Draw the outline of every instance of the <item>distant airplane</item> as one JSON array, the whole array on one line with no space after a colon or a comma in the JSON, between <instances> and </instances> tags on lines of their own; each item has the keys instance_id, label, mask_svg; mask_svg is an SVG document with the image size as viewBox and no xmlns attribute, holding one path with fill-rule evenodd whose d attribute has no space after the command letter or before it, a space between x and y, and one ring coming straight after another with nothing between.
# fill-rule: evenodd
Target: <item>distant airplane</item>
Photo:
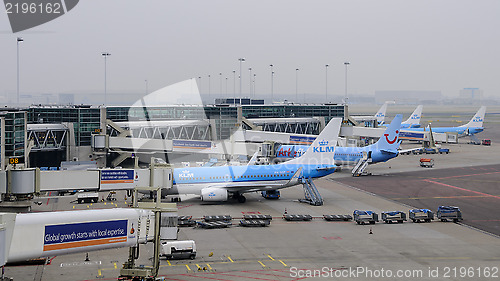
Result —
<instances>
[{"instance_id":1,"label":"distant airplane","mask_svg":"<svg viewBox=\"0 0 500 281\"><path fill-rule=\"evenodd\" d=\"M472 136L483 131L484 130L483 123L486 111L486 106L482 106L478 111L467 124L461 126L455 127L432 127L432 131L436 133L457 133L459 137L468 136ZM426 131L426 128L407 128L406 131Z\"/></svg>"},{"instance_id":2,"label":"distant airplane","mask_svg":"<svg viewBox=\"0 0 500 281\"><path fill-rule=\"evenodd\" d=\"M385 122L385 116L388 103L389 102L385 102L374 116L376 119L379 126L384 124Z\"/></svg>"},{"instance_id":3,"label":"distant airplane","mask_svg":"<svg viewBox=\"0 0 500 281\"><path fill-rule=\"evenodd\" d=\"M401 123L401 127L402 129L409 128L419 128L420 126L420 122L422 113L423 105L418 105L417 107L407 120Z\"/></svg>"},{"instance_id":4,"label":"distant airplane","mask_svg":"<svg viewBox=\"0 0 500 281\"><path fill-rule=\"evenodd\" d=\"M334 156L341 123L341 118L333 118L306 152L300 157L275 165L218 166L210 167L174 168L173 173L173 188L163 190L167 192L161 195L194 194L201 196L202 201L227 201L230 196L242 203L246 201L244 193L259 191L272 191L296 185L302 183L300 179L316 178L325 176L335 172L337 167L334 163Z\"/></svg>"},{"instance_id":5,"label":"distant airplane","mask_svg":"<svg viewBox=\"0 0 500 281\"><path fill-rule=\"evenodd\" d=\"M385 162L397 156L398 154L398 148L400 143L398 139L402 120L402 115L398 114L388 126L383 135L376 143L363 147L337 147L335 153L334 157L336 165L348 165L355 164L360 161L363 157L367 157L369 163ZM303 152L307 150L310 147L306 145L282 145L277 148L276 157L279 158L292 158L301 156Z\"/></svg>"}]
</instances>

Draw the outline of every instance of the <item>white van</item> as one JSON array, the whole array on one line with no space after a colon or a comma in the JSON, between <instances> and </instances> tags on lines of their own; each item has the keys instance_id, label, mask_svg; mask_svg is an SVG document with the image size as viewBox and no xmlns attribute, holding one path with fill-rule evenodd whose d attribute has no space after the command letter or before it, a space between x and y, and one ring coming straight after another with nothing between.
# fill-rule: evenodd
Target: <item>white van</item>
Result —
<instances>
[{"instance_id":1,"label":"white van","mask_svg":"<svg viewBox=\"0 0 500 281\"><path fill-rule=\"evenodd\" d=\"M167 241L161 243L160 256L166 257L168 259L184 259L186 258L195 259L196 255L196 248L195 241L191 240L186 240L184 241Z\"/></svg>"}]
</instances>

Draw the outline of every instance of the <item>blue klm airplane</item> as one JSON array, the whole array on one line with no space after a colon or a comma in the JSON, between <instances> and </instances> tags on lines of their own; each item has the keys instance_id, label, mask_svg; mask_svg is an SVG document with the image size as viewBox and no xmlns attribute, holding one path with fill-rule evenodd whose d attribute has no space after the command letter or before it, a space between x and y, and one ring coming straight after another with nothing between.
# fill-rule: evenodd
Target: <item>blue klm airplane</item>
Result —
<instances>
[{"instance_id":1,"label":"blue klm airplane","mask_svg":"<svg viewBox=\"0 0 500 281\"><path fill-rule=\"evenodd\" d=\"M400 143L398 140L402 118L402 114L397 114L385 131L382 137L374 144L363 147L338 147L336 148L334 157L336 165L350 165L355 164L360 161L363 157L367 157L370 163L384 162L397 156L398 154L398 148ZM293 158L299 156L310 147L307 145L282 145L277 148L276 157L279 158Z\"/></svg>"},{"instance_id":2,"label":"blue klm airplane","mask_svg":"<svg viewBox=\"0 0 500 281\"><path fill-rule=\"evenodd\" d=\"M459 137L468 136L474 135L483 131L484 129L483 124L486 111L486 106L482 106L478 111L468 123L461 126L455 127L432 127L432 132L439 133L457 133ZM406 131L425 131L425 128L407 128Z\"/></svg>"},{"instance_id":3,"label":"blue klm airplane","mask_svg":"<svg viewBox=\"0 0 500 281\"><path fill-rule=\"evenodd\" d=\"M423 105L418 105L417 107L407 120L401 123L401 129L412 128L419 128L420 126L420 122L422 113Z\"/></svg>"},{"instance_id":4,"label":"blue klm airplane","mask_svg":"<svg viewBox=\"0 0 500 281\"><path fill-rule=\"evenodd\" d=\"M173 187L165 190L166 194L161 195L194 194L201 196L202 201L227 201L230 196L242 203L246 201L244 193L259 191L272 191L300 184L303 178L316 178L325 176L335 172L337 167L334 163L334 157L338 135L340 130L341 118L336 118L331 120L305 153L300 157L275 165L220 166L210 167L175 168L173 172Z\"/></svg>"}]
</instances>

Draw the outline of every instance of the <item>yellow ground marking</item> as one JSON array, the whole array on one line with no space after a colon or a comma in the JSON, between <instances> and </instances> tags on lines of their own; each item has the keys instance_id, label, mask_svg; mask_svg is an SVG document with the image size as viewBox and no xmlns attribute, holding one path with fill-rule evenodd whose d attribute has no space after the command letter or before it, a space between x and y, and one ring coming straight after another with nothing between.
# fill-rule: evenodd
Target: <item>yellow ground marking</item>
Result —
<instances>
[{"instance_id":1,"label":"yellow ground marking","mask_svg":"<svg viewBox=\"0 0 500 281\"><path fill-rule=\"evenodd\" d=\"M257 262L264 268L267 267L260 261Z\"/></svg>"},{"instance_id":2,"label":"yellow ground marking","mask_svg":"<svg viewBox=\"0 0 500 281\"><path fill-rule=\"evenodd\" d=\"M273 262L275 259L269 255L267 255Z\"/></svg>"},{"instance_id":3,"label":"yellow ground marking","mask_svg":"<svg viewBox=\"0 0 500 281\"><path fill-rule=\"evenodd\" d=\"M191 271L190 267L186 264L185 265L188 271Z\"/></svg>"},{"instance_id":4,"label":"yellow ground marking","mask_svg":"<svg viewBox=\"0 0 500 281\"><path fill-rule=\"evenodd\" d=\"M286 267L288 267L288 265L286 264L281 260L278 261Z\"/></svg>"},{"instance_id":5,"label":"yellow ground marking","mask_svg":"<svg viewBox=\"0 0 500 281\"><path fill-rule=\"evenodd\" d=\"M210 266L211 265L207 263L207 267L210 268L208 269L212 271L214 269Z\"/></svg>"},{"instance_id":6,"label":"yellow ground marking","mask_svg":"<svg viewBox=\"0 0 500 281\"><path fill-rule=\"evenodd\" d=\"M98 276L102 276L102 272L101 269L98 269Z\"/></svg>"},{"instance_id":7,"label":"yellow ground marking","mask_svg":"<svg viewBox=\"0 0 500 281\"><path fill-rule=\"evenodd\" d=\"M226 257L232 262L234 262L231 258L230 256Z\"/></svg>"},{"instance_id":8,"label":"yellow ground marking","mask_svg":"<svg viewBox=\"0 0 500 281\"><path fill-rule=\"evenodd\" d=\"M118 264L114 263L114 268L117 269L117 265Z\"/></svg>"},{"instance_id":9,"label":"yellow ground marking","mask_svg":"<svg viewBox=\"0 0 500 281\"><path fill-rule=\"evenodd\" d=\"M171 266L172 266L172 265L168 259L167 261L168 265Z\"/></svg>"}]
</instances>

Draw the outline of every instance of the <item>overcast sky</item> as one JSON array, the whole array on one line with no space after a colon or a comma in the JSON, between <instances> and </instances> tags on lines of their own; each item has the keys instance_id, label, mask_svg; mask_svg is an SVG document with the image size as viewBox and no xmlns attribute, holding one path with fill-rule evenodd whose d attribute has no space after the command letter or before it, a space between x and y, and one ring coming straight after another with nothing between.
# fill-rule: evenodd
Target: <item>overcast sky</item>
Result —
<instances>
[{"instance_id":1,"label":"overcast sky","mask_svg":"<svg viewBox=\"0 0 500 281\"><path fill-rule=\"evenodd\" d=\"M112 53L108 60L108 93L144 93L147 79L150 91L190 78L201 76L201 93L208 93L208 75L211 75L211 94L220 92L220 72L223 78L222 93L226 91L225 77L228 77L229 94L233 92L233 70L239 71L238 58L244 57L242 81L244 93L249 93L249 66L256 75L256 97L268 97L271 90L271 71L269 65L273 63L275 74L274 93L295 96L297 67L299 93L325 94L325 64L329 64L328 73L328 91L330 95L343 95L345 84L345 61L351 62L347 73L349 94L373 94L378 90L438 90L447 96L457 96L460 89L474 87L483 89L485 96L500 97L500 0L439 0L425 1L297 0L186 0L178 1L156 0L141 1L121 0L83 0L67 14L51 22L20 33L12 34L6 13L0 13L0 95L16 95L16 37L21 36L25 40L20 47L21 77L21 93L77 93L81 95L104 92L104 61L101 51ZM240 91L236 80L236 92Z\"/></svg>"}]
</instances>

